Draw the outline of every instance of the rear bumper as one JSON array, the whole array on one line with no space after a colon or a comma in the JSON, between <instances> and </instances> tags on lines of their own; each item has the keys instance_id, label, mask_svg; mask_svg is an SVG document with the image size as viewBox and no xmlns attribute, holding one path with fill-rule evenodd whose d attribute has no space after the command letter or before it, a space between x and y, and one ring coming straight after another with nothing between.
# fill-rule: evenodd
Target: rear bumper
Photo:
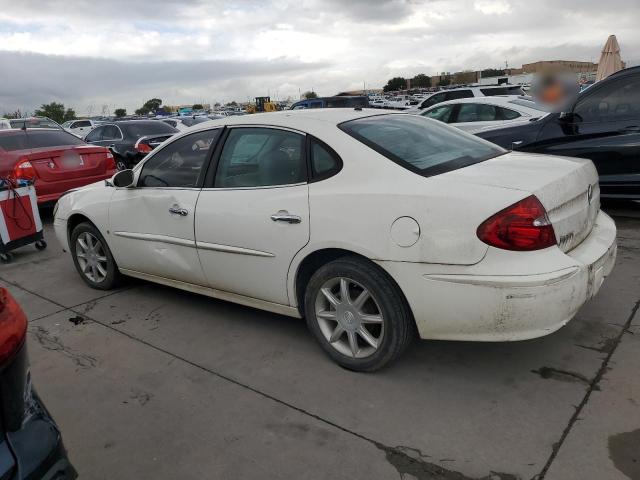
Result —
<instances>
[{"instance_id":1,"label":"rear bumper","mask_svg":"<svg viewBox=\"0 0 640 480\"><path fill-rule=\"evenodd\" d=\"M63 194L69 190L86 186L103 180L110 179L118 170L110 170L105 173L106 174L94 176L48 183L50 182L37 181L35 185L38 205L53 203L59 199Z\"/></svg>"},{"instance_id":2,"label":"rear bumper","mask_svg":"<svg viewBox=\"0 0 640 480\"><path fill-rule=\"evenodd\" d=\"M600 211L590 235L577 247L564 255L555 247L537 253L553 259L542 263L547 271L531 272L531 261L527 266L530 272L525 275L519 264L487 259L474 266L450 269L443 273L433 272L433 265L392 262L379 262L396 280L405 294L413 312L420 336L426 339L485 341L509 341L529 339L549 334L565 325L576 313L583 304L597 293L606 277L612 270L616 256L616 226L609 216ZM492 270L499 271L500 275L492 275ZM518 258L529 258L520 253ZM505 268L514 270L505 274ZM548 268L555 263L557 268Z\"/></svg>"}]
</instances>

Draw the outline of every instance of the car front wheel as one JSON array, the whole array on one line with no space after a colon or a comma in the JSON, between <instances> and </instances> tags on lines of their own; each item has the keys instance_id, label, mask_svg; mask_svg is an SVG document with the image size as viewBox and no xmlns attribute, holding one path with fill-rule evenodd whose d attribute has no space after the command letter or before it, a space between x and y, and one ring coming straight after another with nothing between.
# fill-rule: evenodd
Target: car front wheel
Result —
<instances>
[{"instance_id":1,"label":"car front wheel","mask_svg":"<svg viewBox=\"0 0 640 480\"><path fill-rule=\"evenodd\" d=\"M339 365L351 370L368 372L377 370L399 357L414 336L414 325L412 315L404 297L395 283L378 267L365 260L354 257L344 257L322 266L311 278L305 292L305 314L308 326L324 349Z\"/></svg>"},{"instance_id":2,"label":"car front wheel","mask_svg":"<svg viewBox=\"0 0 640 480\"><path fill-rule=\"evenodd\" d=\"M75 266L82 279L91 287L96 289L107 290L116 287L120 280L120 275L117 266L106 242L96 227L92 223L84 222L76 226L73 230L70 237L70 248Z\"/></svg>"}]
</instances>

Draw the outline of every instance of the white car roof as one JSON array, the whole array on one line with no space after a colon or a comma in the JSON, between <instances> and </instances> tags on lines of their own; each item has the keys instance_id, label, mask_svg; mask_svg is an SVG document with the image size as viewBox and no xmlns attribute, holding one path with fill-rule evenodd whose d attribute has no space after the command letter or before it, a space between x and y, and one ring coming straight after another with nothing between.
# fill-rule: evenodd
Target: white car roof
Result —
<instances>
[{"instance_id":1,"label":"white car roof","mask_svg":"<svg viewBox=\"0 0 640 480\"><path fill-rule=\"evenodd\" d=\"M275 112L261 113L239 116L230 116L201 123L194 126L186 134L209 128L215 125L248 125L281 127L295 129L311 134L326 141L335 130L336 126L340 123L361 118L384 115L404 115L398 111L383 111L376 109L330 108L312 109L290 110Z\"/></svg>"}]
</instances>

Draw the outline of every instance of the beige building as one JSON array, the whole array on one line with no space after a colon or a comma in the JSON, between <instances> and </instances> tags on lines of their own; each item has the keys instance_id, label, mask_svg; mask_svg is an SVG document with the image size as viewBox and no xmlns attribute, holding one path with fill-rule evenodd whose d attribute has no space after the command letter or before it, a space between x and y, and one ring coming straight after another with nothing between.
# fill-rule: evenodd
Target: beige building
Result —
<instances>
[{"instance_id":1,"label":"beige building","mask_svg":"<svg viewBox=\"0 0 640 480\"><path fill-rule=\"evenodd\" d=\"M538 73L557 72L588 73L597 71L598 65L597 63L580 61L558 60L551 60L549 61L540 61L521 65L522 67L523 73Z\"/></svg>"}]
</instances>

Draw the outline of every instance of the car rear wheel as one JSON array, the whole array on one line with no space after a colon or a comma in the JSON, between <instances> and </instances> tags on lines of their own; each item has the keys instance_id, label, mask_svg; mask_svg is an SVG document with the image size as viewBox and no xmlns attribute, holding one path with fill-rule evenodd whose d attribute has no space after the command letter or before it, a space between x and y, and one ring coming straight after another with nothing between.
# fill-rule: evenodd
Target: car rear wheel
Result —
<instances>
[{"instance_id":1,"label":"car rear wheel","mask_svg":"<svg viewBox=\"0 0 640 480\"><path fill-rule=\"evenodd\" d=\"M70 242L70 248L75 266L82 279L91 287L96 289L107 290L116 287L120 280L120 274L116 264L105 240L95 226L88 222L84 222L76 226L71 233Z\"/></svg>"},{"instance_id":2,"label":"car rear wheel","mask_svg":"<svg viewBox=\"0 0 640 480\"><path fill-rule=\"evenodd\" d=\"M354 257L343 257L322 267L311 277L305 293L305 314L308 326L324 349L339 365L351 370L368 372L377 370L394 360L406 349L414 335L414 324L410 310L400 290L384 271L367 261Z\"/></svg>"}]
</instances>

